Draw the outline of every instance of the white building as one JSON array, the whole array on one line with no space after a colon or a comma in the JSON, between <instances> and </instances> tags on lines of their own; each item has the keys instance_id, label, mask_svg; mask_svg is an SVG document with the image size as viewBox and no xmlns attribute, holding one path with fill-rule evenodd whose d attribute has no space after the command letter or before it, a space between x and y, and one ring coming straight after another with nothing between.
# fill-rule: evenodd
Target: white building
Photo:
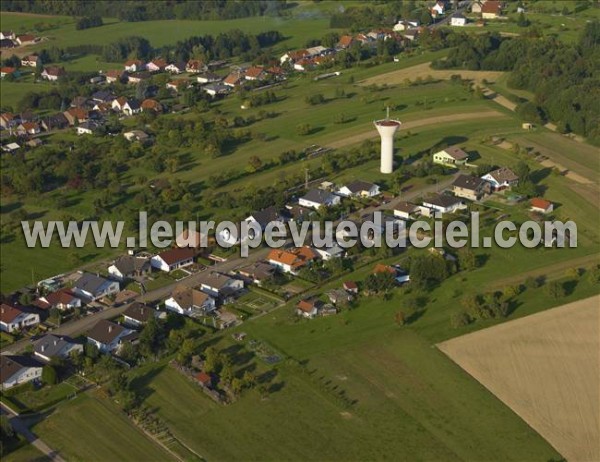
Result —
<instances>
[{"instance_id":1,"label":"white building","mask_svg":"<svg viewBox=\"0 0 600 462\"><path fill-rule=\"evenodd\" d=\"M2 382L1 386L3 390L8 389L21 384L33 381L38 381L41 377L43 368L43 364L42 364L33 358L28 356L18 356L0 355L0 375Z\"/></svg>"},{"instance_id":2,"label":"white building","mask_svg":"<svg viewBox=\"0 0 600 462\"><path fill-rule=\"evenodd\" d=\"M40 320L39 314L35 313L31 313L15 307L4 304L3 303L0 307L0 330L9 333L18 331L24 328L27 328L39 324Z\"/></svg>"},{"instance_id":3,"label":"white building","mask_svg":"<svg viewBox=\"0 0 600 462\"><path fill-rule=\"evenodd\" d=\"M303 207L317 209L321 207L327 207L337 205L341 202L341 198L339 196L324 190L318 189L310 189L304 196L299 199L299 205Z\"/></svg>"},{"instance_id":4,"label":"white building","mask_svg":"<svg viewBox=\"0 0 600 462\"><path fill-rule=\"evenodd\" d=\"M179 314L188 316L209 314L216 309L215 299L205 292L191 288L178 285L172 293L171 297L165 300L165 308L170 311Z\"/></svg>"}]
</instances>

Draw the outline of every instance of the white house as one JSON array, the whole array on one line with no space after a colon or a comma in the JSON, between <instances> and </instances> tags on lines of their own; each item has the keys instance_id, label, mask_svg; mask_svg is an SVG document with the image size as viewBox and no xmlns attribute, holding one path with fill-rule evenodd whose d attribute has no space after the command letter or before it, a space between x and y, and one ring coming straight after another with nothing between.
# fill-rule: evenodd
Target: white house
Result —
<instances>
[{"instance_id":1,"label":"white house","mask_svg":"<svg viewBox=\"0 0 600 462\"><path fill-rule=\"evenodd\" d=\"M2 331L11 333L19 330L37 325L40 321L40 316L36 313L31 313L15 307L4 304L3 303L0 307L0 330Z\"/></svg>"},{"instance_id":2,"label":"white house","mask_svg":"<svg viewBox=\"0 0 600 462\"><path fill-rule=\"evenodd\" d=\"M467 24L467 20L465 16L460 13L456 13L451 17L450 21L450 25L453 26L462 27L466 25Z\"/></svg>"},{"instance_id":3,"label":"white house","mask_svg":"<svg viewBox=\"0 0 600 462\"><path fill-rule=\"evenodd\" d=\"M43 366L40 362L29 356L22 356L0 355L0 375L2 382L1 386L3 390L8 389L21 384L33 381L37 381L41 378Z\"/></svg>"},{"instance_id":4,"label":"white house","mask_svg":"<svg viewBox=\"0 0 600 462\"><path fill-rule=\"evenodd\" d=\"M196 289L182 286L177 286L171 294L171 297L165 300L165 308L170 311L183 315L190 316L207 314L213 312L216 308L215 299L207 293Z\"/></svg>"},{"instance_id":5,"label":"white house","mask_svg":"<svg viewBox=\"0 0 600 462\"><path fill-rule=\"evenodd\" d=\"M406 30L416 28L420 25L419 21L415 20L399 20L397 24L394 25L393 30L397 32Z\"/></svg>"},{"instance_id":6,"label":"white house","mask_svg":"<svg viewBox=\"0 0 600 462\"><path fill-rule=\"evenodd\" d=\"M449 147L433 154L433 162L437 164L450 166L463 165L467 163L469 157L467 153L458 147L454 146L455 147Z\"/></svg>"},{"instance_id":7,"label":"white house","mask_svg":"<svg viewBox=\"0 0 600 462\"><path fill-rule=\"evenodd\" d=\"M310 189L304 196L299 199L299 206L316 209L320 207L327 207L339 204L341 200L340 196L334 194L324 190L318 189Z\"/></svg>"},{"instance_id":8,"label":"white house","mask_svg":"<svg viewBox=\"0 0 600 462\"><path fill-rule=\"evenodd\" d=\"M54 358L61 358L66 359L70 357L73 351L77 352L79 354L83 352L83 345L75 342L68 337L51 334L47 334L34 342L33 347L34 355L43 361L49 362Z\"/></svg>"},{"instance_id":9,"label":"white house","mask_svg":"<svg viewBox=\"0 0 600 462\"><path fill-rule=\"evenodd\" d=\"M94 345L102 352L112 352L118 349L134 331L126 328L120 325L107 320L100 320L95 325L87 334L87 338L88 342Z\"/></svg>"},{"instance_id":10,"label":"white house","mask_svg":"<svg viewBox=\"0 0 600 462\"><path fill-rule=\"evenodd\" d=\"M174 248L163 252L151 258L151 267L168 272L184 267L188 266L194 263L195 250L191 248Z\"/></svg>"},{"instance_id":11,"label":"white house","mask_svg":"<svg viewBox=\"0 0 600 462\"><path fill-rule=\"evenodd\" d=\"M397 203L394 209L394 216L404 220L414 220L420 213L420 208L416 205L405 201Z\"/></svg>"},{"instance_id":12,"label":"white house","mask_svg":"<svg viewBox=\"0 0 600 462\"><path fill-rule=\"evenodd\" d=\"M271 250L266 259L268 263L283 272L287 273L296 274L301 269L308 265L313 261L319 258L319 252L309 247L306 246L290 250L276 249Z\"/></svg>"},{"instance_id":13,"label":"white house","mask_svg":"<svg viewBox=\"0 0 600 462\"><path fill-rule=\"evenodd\" d=\"M74 284L72 290L75 295L82 298L87 301L94 301L107 296L113 295L119 292L120 288L119 282L109 280L101 276L89 273L83 273L79 279Z\"/></svg>"},{"instance_id":14,"label":"white house","mask_svg":"<svg viewBox=\"0 0 600 462\"><path fill-rule=\"evenodd\" d=\"M165 69L168 72L174 74L178 74L182 73L186 71L186 63L184 62L180 62L178 63L172 63L166 66Z\"/></svg>"},{"instance_id":15,"label":"white house","mask_svg":"<svg viewBox=\"0 0 600 462\"><path fill-rule=\"evenodd\" d=\"M362 181L355 181L343 186L339 189L338 194L349 197L355 196L364 197L374 197L380 194L380 187L375 184Z\"/></svg>"},{"instance_id":16,"label":"white house","mask_svg":"<svg viewBox=\"0 0 600 462\"><path fill-rule=\"evenodd\" d=\"M336 244L332 245L334 246L329 247L325 246L321 247L313 247L313 250L319 254L320 258L326 261L335 258L340 258L344 256L346 252L343 248Z\"/></svg>"},{"instance_id":17,"label":"white house","mask_svg":"<svg viewBox=\"0 0 600 462\"><path fill-rule=\"evenodd\" d=\"M202 274L202 275L199 281L201 290L209 295L213 297L226 297L235 293L244 288L244 282L240 279L235 279L223 274L215 272L210 272Z\"/></svg>"},{"instance_id":18,"label":"white house","mask_svg":"<svg viewBox=\"0 0 600 462\"><path fill-rule=\"evenodd\" d=\"M296 306L296 310L298 315L306 318L311 319L317 316L319 312L323 307L324 303L318 299L308 300L304 299L299 301Z\"/></svg>"},{"instance_id":19,"label":"white house","mask_svg":"<svg viewBox=\"0 0 600 462\"><path fill-rule=\"evenodd\" d=\"M455 196L447 194L437 194L423 201L421 209L421 213L426 216L432 216L435 212L446 213L454 213L457 211L466 207L462 200Z\"/></svg>"},{"instance_id":20,"label":"white house","mask_svg":"<svg viewBox=\"0 0 600 462\"><path fill-rule=\"evenodd\" d=\"M76 297L69 289L64 288L47 294L47 295L41 297L34 303L39 307L43 309L50 309L55 308L61 310L70 310L81 307L82 304L81 299Z\"/></svg>"},{"instance_id":21,"label":"white house","mask_svg":"<svg viewBox=\"0 0 600 462\"><path fill-rule=\"evenodd\" d=\"M156 316L158 312L150 307L142 303L138 302L134 302L127 307L123 313L124 321L124 325L130 326L134 328L138 328L144 325L151 319Z\"/></svg>"},{"instance_id":22,"label":"white house","mask_svg":"<svg viewBox=\"0 0 600 462\"><path fill-rule=\"evenodd\" d=\"M129 60L125 63L124 67L125 71L130 72L138 72L142 71L146 69L146 66L144 62L140 60Z\"/></svg>"},{"instance_id":23,"label":"white house","mask_svg":"<svg viewBox=\"0 0 600 462\"><path fill-rule=\"evenodd\" d=\"M484 180L488 182L491 186L493 190L497 191L509 188L518 185L519 177L510 169L506 167L502 167L491 172L481 177Z\"/></svg>"},{"instance_id":24,"label":"white house","mask_svg":"<svg viewBox=\"0 0 600 462\"><path fill-rule=\"evenodd\" d=\"M133 100L129 100L123 105L122 110L123 113L129 116L142 112L142 109L140 103L136 100L131 99Z\"/></svg>"},{"instance_id":25,"label":"white house","mask_svg":"<svg viewBox=\"0 0 600 462\"><path fill-rule=\"evenodd\" d=\"M444 15L445 11L445 2L443 1L437 1L436 4L431 7L431 15L434 17L440 16Z\"/></svg>"}]
</instances>

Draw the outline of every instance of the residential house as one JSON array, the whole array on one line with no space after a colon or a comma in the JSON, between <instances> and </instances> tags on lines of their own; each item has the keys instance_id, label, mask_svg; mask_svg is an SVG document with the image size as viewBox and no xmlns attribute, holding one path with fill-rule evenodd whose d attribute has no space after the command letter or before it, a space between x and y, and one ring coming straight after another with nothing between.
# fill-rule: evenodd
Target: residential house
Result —
<instances>
[{"instance_id":1,"label":"residential house","mask_svg":"<svg viewBox=\"0 0 600 462\"><path fill-rule=\"evenodd\" d=\"M475 1L471 3L471 12L475 14L481 14L484 2L485 1Z\"/></svg>"},{"instance_id":2,"label":"residential house","mask_svg":"<svg viewBox=\"0 0 600 462\"><path fill-rule=\"evenodd\" d=\"M146 305L142 303L138 302L134 302L127 307L123 313L124 320L124 324L131 327L136 329L145 325L153 318L157 315L157 311Z\"/></svg>"},{"instance_id":3,"label":"residential house","mask_svg":"<svg viewBox=\"0 0 600 462\"><path fill-rule=\"evenodd\" d=\"M211 83L213 84L208 84L202 87L202 90L208 94L213 97L218 96L225 95L231 91L231 87L220 83Z\"/></svg>"},{"instance_id":4,"label":"residential house","mask_svg":"<svg viewBox=\"0 0 600 462\"><path fill-rule=\"evenodd\" d=\"M92 101L96 103L112 103L116 98L116 97L112 91L106 90L101 90L94 92L91 97Z\"/></svg>"},{"instance_id":5,"label":"residential house","mask_svg":"<svg viewBox=\"0 0 600 462\"><path fill-rule=\"evenodd\" d=\"M348 292L354 294L358 294L358 285L353 281L347 281L343 282L343 288Z\"/></svg>"},{"instance_id":6,"label":"residential house","mask_svg":"<svg viewBox=\"0 0 600 462\"><path fill-rule=\"evenodd\" d=\"M72 100L70 104L70 107L75 108L80 108L89 109L91 106L90 101L87 97L83 96L77 96L72 99Z\"/></svg>"},{"instance_id":7,"label":"residential house","mask_svg":"<svg viewBox=\"0 0 600 462\"><path fill-rule=\"evenodd\" d=\"M40 362L29 356L0 355L0 367L1 387L3 391L18 385L33 381L36 382L41 379L43 366Z\"/></svg>"},{"instance_id":8,"label":"residential house","mask_svg":"<svg viewBox=\"0 0 600 462\"><path fill-rule=\"evenodd\" d=\"M257 262L247 266L239 269L238 272L241 276L260 286L266 281L272 278L275 270L275 268L267 263L261 262Z\"/></svg>"},{"instance_id":9,"label":"residential house","mask_svg":"<svg viewBox=\"0 0 600 462\"><path fill-rule=\"evenodd\" d=\"M540 198L533 198L530 203L531 207L530 208L531 211L546 214L548 214L552 212L555 206L550 202L544 199Z\"/></svg>"},{"instance_id":10,"label":"residential house","mask_svg":"<svg viewBox=\"0 0 600 462\"><path fill-rule=\"evenodd\" d=\"M437 164L449 166L456 166L465 165L468 161L468 154L457 146L452 146L454 147L449 147L438 152L433 155L433 162Z\"/></svg>"},{"instance_id":11,"label":"residential house","mask_svg":"<svg viewBox=\"0 0 600 462\"><path fill-rule=\"evenodd\" d=\"M179 92L191 87L191 81L188 79L180 79L176 80L173 80L165 84L167 89Z\"/></svg>"},{"instance_id":12,"label":"residential house","mask_svg":"<svg viewBox=\"0 0 600 462\"><path fill-rule=\"evenodd\" d=\"M485 2L481 8L481 15L482 19L495 19L499 18L502 14L502 2L498 1L494 1L490 0Z\"/></svg>"},{"instance_id":13,"label":"residential house","mask_svg":"<svg viewBox=\"0 0 600 462\"><path fill-rule=\"evenodd\" d=\"M162 252L151 258L151 266L160 270L168 272L191 265L194 263L195 250L191 248L174 248Z\"/></svg>"},{"instance_id":14,"label":"residential house","mask_svg":"<svg viewBox=\"0 0 600 462\"><path fill-rule=\"evenodd\" d=\"M336 45L337 50L338 49L346 49L351 47L354 42L355 44L355 39L350 35L342 35Z\"/></svg>"},{"instance_id":15,"label":"residential house","mask_svg":"<svg viewBox=\"0 0 600 462\"><path fill-rule=\"evenodd\" d=\"M15 77L18 77L19 73L18 69L14 67L5 66L0 68L0 78L3 78L7 76L7 75L11 75Z\"/></svg>"},{"instance_id":16,"label":"residential house","mask_svg":"<svg viewBox=\"0 0 600 462\"><path fill-rule=\"evenodd\" d=\"M45 362L49 362L54 358L68 359L75 351L78 355L84 352L83 344L75 342L74 340L66 336L48 334L33 342L33 351L35 356Z\"/></svg>"},{"instance_id":17,"label":"residential house","mask_svg":"<svg viewBox=\"0 0 600 462\"><path fill-rule=\"evenodd\" d=\"M347 185L343 186L339 189L338 193L344 196L353 197L359 196L360 197L374 197L380 194L380 188L377 184L370 183L363 181L355 181Z\"/></svg>"},{"instance_id":18,"label":"residential house","mask_svg":"<svg viewBox=\"0 0 600 462\"><path fill-rule=\"evenodd\" d=\"M421 207L421 213L426 216L431 216L435 213L438 212L442 214L447 213L454 213L457 211L466 207L461 199L453 195L447 194L435 194L424 200Z\"/></svg>"},{"instance_id":19,"label":"residential house","mask_svg":"<svg viewBox=\"0 0 600 462\"><path fill-rule=\"evenodd\" d=\"M104 125L99 121L91 119L81 123L76 127L76 131L77 135L91 135L99 131Z\"/></svg>"},{"instance_id":20,"label":"residential house","mask_svg":"<svg viewBox=\"0 0 600 462\"><path fill-rule=\"evenodd\" d=\"M36 122L23 122L17 127L16 131L18 135L35 135L40 133L41 131L39 124Z\"/></svg>"},{"instance_id":21,"label":"residential house","mask_svg":"<svg viewBox=\"0 0 600 462\"><path fill-rule=\"evenodd\" d=\"M269 223L276 223L283 224L287 222L290 217L287 210L274 206L270 206L262 210L253 212L245 219L246 223L251 224L256 224L264 231ZM248 230L250 235L252 230ZM251 234L250 237L254 237Z\"/></svg>"},{"instance_id":22,"label":"residential house","mask_svg":"<svg viewBox=\"0 0 600 462\"><path fill-rule=\"evenodd\" d=\"M71 290L67 288L63 288L49 293L37 299L34 303L37 307L47 310L51 309L70 310L81 307L82 303L81 299L75 296Z\"/></svg>"},{"instance_id":23,"label":"residential house","mask_svg":"<svg viewBox=\"0 0 600 462\"><path fill-rule=\"evenodd\" d=\"M466 175L459 175L454 181L452 185L455 196L465 198L473 201L477 201L482 199L484 195L490 193L490 187L489 183L479 177Z\"/></svg>"},{"instance_id":24,"label":"residential house","mask_svg":"<svg viewBox=\"0 0 600 462\"><path fill-rule=\"evenodd\" d=\"M346 250L338 245L334 244L331 246L324 246L320 247L314 246L312 247L314 251L318 254L321 259L326 261L335 258L341 258L345 256Z\"/></svg>"},{"instance_id":25,"label":"residential house","mask_svg":"<svg viewBox=\"0 0 600 462\"><path fill-rule=\"evenodd\" d=\"M432 16L432 17L436 18L437 17L445 15L446 5L445 1L441 1L438 1L431 7L430 12Z\"/></svg>"},{"instance_id":26,"label":"residential house","mask_svg":"<svg viewBox=\"0 0 600 462\"><path fill-rule=\"evenodd\" d=\"M146 66L144 62L140 60L138 60L132 59L134 60L129 60L125 62L124 66L124 70L128 72L133 73L142 71L146 70Z\"/></svg>"},{"instance_id":27,"label":"residential house","mask_svg":"<svg viewBox=\"0 0 600 462\"><path fill-rule=\"evenodd\" d=\"M267 75L263 66L253 66L249 68L246 71L244 76L246 80L251 81L261 81L266 79Z\"/></svg>"},{"instance_id":28,"label":"residential house","mask_svg":"<svg viewBox=\"0 0 600 462\"><path fill-rule=\"evenodd\" d=\"M128 75L128 78L127 83L132 85L136 85L143 81L147 81L152 77L151 73L143 71L141 72L136 72Z\"/></svg>"},{"instance_id":29,"label":"residential house","mask_svg":"<svg viewBox=\"0 0 600 462\"><path fill-rule=\"evenodd\" d=\"M0 49L4 49L15 48L15 46L16 46L14 41L10 39L0 39Z\"/></svg>"},{"instance_id":30,"label":"residential house","mask_svg":"<svg viewBox=\"0 0 600 462\"><path fill-rule=\"evenodd\" d=\"M223 81L224 85L234 88L239 87L242 83L244 79L243 75L240 71L235 71L227 75Z\"/></svg>"},{"instance_id":31,"label":"residential house","mask_svg":"<svg viewBox=\"0 0 600 462\"><path fill-rule=\"evenodd\" d=\"M409 29L402 33L402 37L409 42L413 42L418 37L420 33L420 29L416 28L414 29Z\"/></svg>"},{"instance_id":32,"label":"residential house","mask_svg":"<svg viewBox=\"0 0 600 462\"><path fill-rule=\"evenodd\" d=\"M163 71L164 71L167 65L166 61L162 59L158 58L160 59L155 59L148 63L145 69L152 73Z\"/></svg>"},{"instance_id":33,"label":"residential house","mask_svg":"<svg viewBox=\"0 0 600 462\"><path fill-rule=\"evenodd\" d=\"M346 305L354 300L354 295L343 289L334 289L326 293L331 303L337 306L342 305Z\"/></svg>"},{"instance_id":34,"label":"residential house","mask_svg":"<svg viewBox=\"0 0 600 462\"><path fill-rule=\"evenodd\" d=\"M129 142L136 141L142 143L142 144L147 142L150 138L148 134L141 130L130 130L132 131L124 132L123 135Z\"/></svg>"},{"instance_id":35,"label":"residential house","mask_svg":"<svg viewBox=\"0 0 600 462\"><path fill-rule=\"evenodd\" d=\"M213 387L213 384L211 376L205 372L199 372L199 373L195 375L195 378L198 383L204 387L210 389Z\"/></svg>"},{"instance_id":36,"label":"residential house","mask_svg":"<svg viewBox=\"0 0 600 462\"><path fill-rule=\"evenodd\" d=\"M309 52L305 49L301 49L299 50L291 51L286 53L280 57L280 64L283 64L287 62L291 62L292 64L303 58L309 57L310 56Z\"/></svg>"},{"instance_id":37,"label":"residential house","mask_svg":"<svg viewBox=\"0 0 600 462\"><path fill-rule=\"evenodd\" d=\"M130 99L122 106L122 111L125 115L132 116L132 115L140 113L142 110L140 103L136 100L134 99Z\"/></svg>"},{"instance_id":38,"label":"residential house","mask_svg":"<svg viewBox=\"0 0 600 462\"><path fill-rule=\"evenodd\" d=\"M177 286L173 291L170 298L165 301L165 308L180 315L193 316L205 315L212 312L216 309L215 299L207 293L193 288L182 286Z\"/></svg>"},{"instance_id":39,"label":"residential house","mask_svg":"<svg viewBox=\"0 0 600 462\"><path fill-rule=\"evenodd\" d=\"M100 352L106 353L116 351L126 342L131 339L132 330L108 320L103 319L97 322L86 334L88 342L96 346Z\"/></svg>"},{"instance_id":40,"label":"residential house","mask_svg":"<svg viewBox=\"0 0 600 462\"><path fill-rule=\"evenodd\" d=\"M26 311L26 310L5 304L0 304L0 330L9 333L17 331L37 325L40 321L40 316L36 313Z\"/></svg>"},{"instance_id":41,"label":"residential house","mask_svg":"<svg viewBox=\"0 0 600 462\"><path fill-rule=\"evenodd\" d=\"M184 62L179 62L177 63L172 63L166 66L165 69L168 72L174 74L178 74L182 73L186 71L186 63Z\"/></svg>"},{"instance_id":42,"label":"residential house","mask_svg":"<svg viewBox=\"0 0 600 462\"><path fill-rule=\"evenodd\" d=\"M211 72L206 72L197 76L197 82L203 84L220 82L222 78L218 75Z\"/></svg>"},{"instance_id":43,"label":"residential house","mask_svg":"<svg viewBox=\"0 0 600 462\"><path fill-rule=\"evenodd\" d=\"M193 73L200 73L205 71L208 69L206 65L200 60L189 60L186 65L185 68L186 72Z\"/></svg>"},{"instance_id":44,"label":"residential house","mask_svg":"<svg viewBox=\"0 0 600 462\"><path fill-rule=\"evenodd\" d=\"M35 54L31 54L33 55L24 56L21 60L21 66L28 67L37 67L38 63L41 63L41 60L39 56Z\"/></svg>"},{"instance_id":45,"label":"residential house","mask_svg":"<svg viewBox=\"0 0 600 462\"><path fill-rule=\"evenodd\" d=\"M90 117L90 114L88 110L81 108L70 108L62 113L67 120L69 125L72 126L88 121Z\"/></svg>"},{"instance_id":46,"label":"residential house","mask_svg":"<svg viewBox=\"0 0 600 462\"><path fill-rule=\"evenodd\" d=\"M323 308L324 304L321 300L315 299L303 299L298 302L296 306L296 311L297 315L310 319L314 318L318 315L320 310Z\"/></svg>"},{"instance_id":47,"label":"residential house","mask_svg":"<svg viewBox=\"0 0 600 462\"><path fill-rule=\"evenodd\" d=\"M117 111L122 112L122 111L124 107L127 102L127 98L123 96L122 96L113 100L111 104L113 110Z\"/></svg>"},{"instance_id":48,"label":"residential house","mask_svg":"<svg viewBox=\"0 0 600 462\"><path fill-rule=\"evenodd\" d=\"M301 269L307 266L314 260L318 259L319 254L314 250L307 246L290 250L276 249L271 250L266 259L268 263L286 273L296 274Z\"/></svg>"},{"instance_id":49,"label":"residential house","mask_svg":"<svg viewBox=\"0 0 600 462\"><path fill-rule=\"evenodd\" d=\"M462 27L466 25L467 23L467 19L462 13L458 12L458 13L453 14L450 20L450 25L453 26L458 27Z\"/></svg>"},{"instance_id":50,"label":"residential house","mask_svg":"<svg viewBox=\"0 0 600 462\"><path fill-rule=\"evenodd\" d=\"M44 68L41 74L42 78L49 81L56 81L60 78L66 75L66 71L65 71L64 67L53 66L49 66Z\"/></svg>"},{"instance_id":51,"label":"residential house","mask_svg":"<svg viewBox=\"0 0 600 462\"><path fill-rule=\"evenodd\" d=\"M151 268L150 259L148 258L129 255L125 255L116 259L114 263L108 267L108 272L111 277L119 281L123 281L137 277L142 277L150 274Z\"/></svg>"},{"instance_id":52,"label":"residential house","mask_svg":"<svg viewBox=\"0 0 600 462\"><path fill-rule=\"evenodd\" d=\"M69 121L66 116L62 113L58 113L53 115L42 118L41 124L42 128L47 131L58 130L63 129L69 126Z\"/></svg>"},{"instance_id":53,"label":"residential house","mask_svg":"<svg viewBox=\"0 0 600 462\"><path fill-rule=\"evenodd\" d=\"M341 199L340 196L334 194L324 190L320 189L311 189L303 196L299 200L299 206L316 209L320 207L328 207L340 204Z\"/></svg>"},{"instance_id":54,"label":"residential house","mask_svg":"<svg viewBox=\"0 0 600 462\"><path fill-rule=\"evenodd\" d=\"M393 30L398 32L416 28L419 27L420 24L418 20L401 20L394 26Z\"/></svg>"},{"instance_id":55,"label":"residential house","mask_svg":"<svg viewBox=\"0 0 600 462\"><path fill-rule=\"evenodd\" d=\"M39 138L34 138L29 140L25 143L28 147L35 148L36 148L42 145L43 143L43 141Z\"/></svg>"},{"instance_id":56,"label":"residential house","mask_svg":"<svg viewBox=\"0 0 600 462\"><path fill-rule=\"evenodd\" d=\"M5 145L2 145L2 150L5 152L13 152L21 148L21 146L17 143L12 142L14 143L9 143Z\"/></svg>"},{"instance_id":57,"label":"residential house","mask_svg":"<svg viewBox=\"0 0 600 462\"><path fill-rule=\"evenodd\" d=\"M17 43L21 46L27 45L31 45L37 42L38 38L34 35L28 34L23 34L21 35L17 35L15 39Z\"/></svg>"},{"instance_id":58,"label":"residential house","mask_svg":"<svg viewBox=\"0 0 600 462\"><path fill-rule=\"evenodd\" d=\"M0 116L0 126L5 129L7 129L18 125L19 121L19 120L13 113L7 112L3 112Z\"/></svg>"},{"instance_id":59,"label":"residential house","mask_svg":"<svg viewBox=\"0 0 600 462\"><path fill-rule=\"evenodd\" d=\"M409 202L403 201L396 204L394 208L394 216L395 216L404 220L415 220L420 214L420 208L416 205Z\"/></svg>"},{"instance_id":60,"label":"residential house","mask_svg":"<svg viewBox=\"0 0 600 462\"><path fill-rule=\"evenodd\" d=\"M514 186L518 185L519 178L510 168L506 167L501 167L481 177L484 180L488 182L491 186L492 190L498 191L510 188Z\"/></svg>"},{"instance_id":61,"label":"residential house","mask_svg":"<svg viewBox=\"0 0 600 462\"><path fill-rule=\"evenodd\" d=\"M232 295L244 288L244 284L243 280L234 278L217 272L204 272L201 276L198 282L202 291L214 297L222 297L224 298Z\"/></svg>"},{"instance_id":62,"label":"residential house","mask_svg":"<svg viewBox=\"0 0 600 462\"><path fill-rule=\"evenodd\" d=\"M120 70L108 70L105 75L107 83L111 83L122 82L124 79L126 75L124 71Z\"/></svg>"},{"instance_id":63,"label":"residential house","mask_svg":"<svg viewBox=\"0 0 600 462\"><path fill-rule=\"evenodd\" d=\"M80 277L73 285L72 291L76 296L81 298L85 301L94 301L104 297L116 294L120 289L119 282L110 280L95 274L87 273L83 273Z\"/></svg>"},{"instance_id":64,"label":"residential house","mask_svg":"<svg viewBox=\"0 0 600 462\"><path fill-rule=\"evenodd\" d=\"M151 112L160 113L163 111L163 107L161 103L156 100L152 99L145 99L141 104L141 110L145 112Z\"/></svg>"},{"instance_id":65,"label":"residential house","mask_svg":"<svg viewBox=\"0 0 600 462\"><path fill-rule=\"evenodd\" d=\"M14 40L16 37L15 33L12 31L11 31L5 30L7 31L0 31L0 40Z\"/></svg>"}]
</instances>

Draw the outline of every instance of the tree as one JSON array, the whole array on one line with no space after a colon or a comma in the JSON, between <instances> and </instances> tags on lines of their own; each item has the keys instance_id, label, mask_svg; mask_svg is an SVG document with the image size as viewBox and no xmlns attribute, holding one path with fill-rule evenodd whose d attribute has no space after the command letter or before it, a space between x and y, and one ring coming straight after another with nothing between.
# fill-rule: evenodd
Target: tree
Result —
<instances>
[{"instance_id":1,"label":"tree","mask_svg":"<svg viewBox=\"0 0 600 462\"><path fill-rule=\"evenodd\" d=\"M523 12L522 11L519 15L517 22L517 25L520 27L527 27L530 25L530 21L528 20Z\"/></svg>"},{"instance_id":2,"label":"tree","mask_svg":"<svg viewBox=\"0 0 600 462\"><path fill-rule=\"evenodd\" d=\"M190 364L193 355L196 347L194 339L188 338L183 341L176 357L179 363L186 366Z\"/></svg>"},{"instance_id":3,"label":"tree","mask_svg":"<svg viewBox=\"0 0 600 462\"><path fill-rule=\"evenodd\" d=\"M458 257L459 267L461 270L468 271L475 269L477 266L477 258L473 251L469 248L465 247L458 251Z\"/></svg>"},{"instance_id":4,"label":"tree","mask_svg":"<svg viewBox=\"0 0 600 462\"><path fill-rule=\"evenodd\" d=\"M47 385L53 385L57 383L57 374L55 368L49 365L47 365L43 367L42 372L42 382Z\"/></svg>"},{"instance_id":5,"label":"tree","mask_svg":"<svg viewBox=\"0 0 600 462\"><path fill-rule=\"evenodd\" d=\"M255 156L251 156L248 162L249 164L249 168L251 172L254 172L259 171L263 164L261 160L258 156L254 155Z\"/></svg>"},{"instance_id":6,"label":"tree","mask_svg":"<svg viewBox=\"0 0 600 462\"><path fill-rule=\"evenodd\" d=\"M140 333L139 344L140 353L145 357L156 356L160 351L163 345L164 339L161 328L156 317L152 316L148 321Z\"/></svg>"},{"instance_id":7,"label":"tree","mask_svg":"<svg viewBox=\"0 0 600 462\"><path fill-rule=\"evenodd\" d=\"M558 281L551 281L546 287L546 293L551 296L551 297L556 299L564 297L566 294L564 284Z\"/></svg>"},{"instance_id":8,"label":"tree","mask_svg":"<svg viewBox=\"0 0 600 462\"><path fill-rule=\"evenodd\" d=\"M424 25L428 25L432 23L433 21L433 19L429 10L425 9L423 9L423 10L420 17L420 22Z\"/></svg>"},{"instance_id":9,"label":"tree","mask_svg":"<svg viewBox=\"0 0 600 462\"><path fill-rule=\"evenodd\" d=\"M254 387L256 383L256 376L249 371L246 371L243 376L242 378L243 386L247 388L252 388Z\"/></svg>"},{"instance_id":10,"label":"tree","mask_svg":"<svg viewBox=\"0 0 600 462\"><path fill-rule=\"evenodd\" d=\"M234 396L239 396L242 390L244 385L241 379L237 378L233 378L230 385L231 390Z\"/></svg>"},{"instance_id":11,"label":"tree","mask_svg":"<svg viewBox=\"0 0 600 462\"><path fill-rule=\"evenodd\" d=\"M303 123L305 124L300 124L296 126L296 131L299 135L303 136L307 135L311 133L311 125L307 123Z\"/></svg>"},{"instance_id":12,"label":"tree","mask_svg":"<svg viewBox=\"0 0 600 462\"><path fill-rule=\"evenodd\" d=\"M220 377L223 381L225 383L231 383L231 382L235 376L234 373L232 366L230 362L226 362L223 366L220 373Z\"/></svg>"},{"instance_id":13,"label":"tree","mask_svg":"<svg viewBox=\"0 0 600 462\"><path fill-rule=\"evenodd\" d=\"M470 316L465 312L463 311L459 311L461 312L451 314L451 318L450 321L452 328L459 328L467 325L470 324L471 320Z\"/></svg>"}]
</instances>

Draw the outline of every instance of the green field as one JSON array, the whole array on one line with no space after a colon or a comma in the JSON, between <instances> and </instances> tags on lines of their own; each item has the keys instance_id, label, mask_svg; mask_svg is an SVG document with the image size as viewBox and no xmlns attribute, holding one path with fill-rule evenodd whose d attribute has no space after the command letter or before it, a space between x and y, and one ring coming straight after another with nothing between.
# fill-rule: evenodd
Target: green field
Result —
<instances>
[{"instance_id":1,"label":"green field","mask_svg":"<svg viewBox=\"0 0 600 462\"><path fill-rule=\"evenodd\" d=\"M2 457L3 462L51 462L50 458L46 456L31 444L27 444L12 452Z\"/></svg>"},{"instance_id":2,"label":"green field","mask_svg":"<svg viewBox=\"0 0 600 462\"><path fill-rule=\"evenodd\" d=\"M171 456L133 426L123 414L118 411L114 405L105 399L98 399L87 394L83 394L73 400L66 402L47 418L32 428L34 432L67 460L122 461L162 461L171 460Z\"/></svg>"}]
</instances>

